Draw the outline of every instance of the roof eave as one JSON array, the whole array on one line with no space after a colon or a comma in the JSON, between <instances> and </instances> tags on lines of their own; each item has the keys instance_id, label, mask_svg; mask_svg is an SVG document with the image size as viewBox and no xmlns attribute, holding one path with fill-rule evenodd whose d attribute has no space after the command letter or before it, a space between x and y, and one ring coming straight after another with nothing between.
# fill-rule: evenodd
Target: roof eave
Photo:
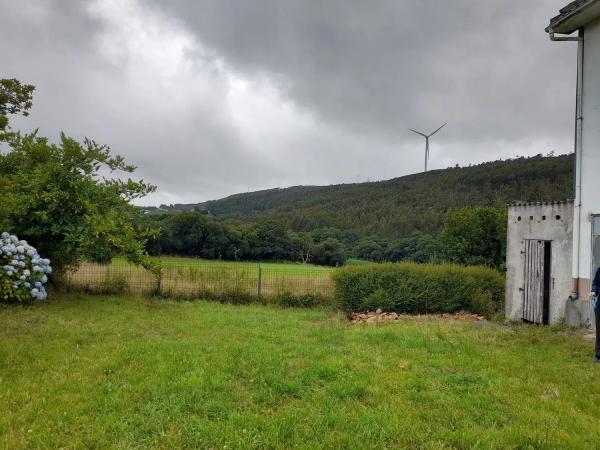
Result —
<instances>
[{"instance_id":1,"label":"roof eave","mask_svg":"<svg viewBox=\"0 0 600 450\"><path fill-rule=\"evenodd\" d=\"M552 32L562 34L571 34L587 24L599 18L600 18L600 0L590 0L567 12L551 19L549 26L544 29L548 32Z\"/></svg>"}]
</instances>

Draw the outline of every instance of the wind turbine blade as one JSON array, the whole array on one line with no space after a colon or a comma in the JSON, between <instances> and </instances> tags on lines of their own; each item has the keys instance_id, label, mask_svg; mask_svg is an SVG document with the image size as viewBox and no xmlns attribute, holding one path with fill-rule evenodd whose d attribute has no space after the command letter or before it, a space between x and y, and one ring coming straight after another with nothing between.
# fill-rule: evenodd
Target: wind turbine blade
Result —
<instances>
[{"instance_id":1,"label":"wind turbine blade","mask_svg":"<svg viewBox=\"0 0 600 450\"><path fill-rule=\"evenodd\" d=\"M447 122L445 123L440 127L430 134L429 137L433 136L435 134L440 130L446 125L447 125Z\"/></svg>"},{"instance_id":2,"label":"wind turbine blade","mask_svg":"<svg viewBox=\"0 0 600 450\"><path fill-rule=\"evenodd\" d=\"M409 130L426 138L429 137L425 134L420 132L413 129L408 128L410 129Z\"/></svg>"}]
</instances>

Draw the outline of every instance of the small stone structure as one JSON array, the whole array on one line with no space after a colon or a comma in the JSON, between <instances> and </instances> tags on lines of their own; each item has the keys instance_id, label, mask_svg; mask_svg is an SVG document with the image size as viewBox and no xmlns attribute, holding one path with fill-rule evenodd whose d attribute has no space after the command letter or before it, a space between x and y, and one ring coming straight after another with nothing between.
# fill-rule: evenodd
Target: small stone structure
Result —
<instances>
[{"instance_id":1,"label":"small stone structure","mask_svg":"<svg viewBox=\"0 0 600 450\"><path fill-rule=\"evenodd\" d=\"M508 206L507 266L506 303L505 313L508 320L548 324L554 324L564 321L573 325L592 325L590 303L587 299L571 300L572 284L573 224L573 201L562 201L560 202L526 203L516 203Z\"/></svg>"}]
</instances>

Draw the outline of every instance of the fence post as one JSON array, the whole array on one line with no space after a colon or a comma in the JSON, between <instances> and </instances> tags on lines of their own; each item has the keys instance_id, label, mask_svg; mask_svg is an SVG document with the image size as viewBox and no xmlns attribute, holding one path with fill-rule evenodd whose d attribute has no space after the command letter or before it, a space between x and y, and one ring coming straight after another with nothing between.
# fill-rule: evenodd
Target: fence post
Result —
<instances>
[{"instance_id":1,"label":"fence post","mask_svg":"<svg viewBox=\"0 0 600 450\"><path fill-rule=\"evenodd\" d=\"M261 296L262 278L262 269L259 262L258 269L258 283L257 287L258 295L259 299Z\"/></svg>"},{"instance_id":2,"label":"fence post","mask_svg":"<svg viewBox=\"0 0 600 450\"><path fill-rule=\"evenodd\" d=\"M162 275L160 275L156 277L155 296L160 296L161 294L161 289Z\"/></svg>"}]
</instances>

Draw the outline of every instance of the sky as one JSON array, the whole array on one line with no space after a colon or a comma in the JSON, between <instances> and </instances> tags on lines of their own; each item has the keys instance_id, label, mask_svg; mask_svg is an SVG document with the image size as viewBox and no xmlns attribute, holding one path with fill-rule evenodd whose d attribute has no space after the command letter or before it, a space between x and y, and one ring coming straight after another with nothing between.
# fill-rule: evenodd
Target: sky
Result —
<instances>
[{"instance_id":1,"label":"sky","mask_svg":"<svg viewBox=\"0 0 600 450\"><path fill-rule=\"evenodd\" d=\"M13 127L57 139L61 131L80 139L87 137L109 146L139 168L134 175L159 187L155 193L139 202L146 205L198 202L260 189L298 185L324 185L388 179L424 170L424 140L407 128L430 132L449 122L431 141L430 168L434 169L526 155L572 152L576 65L576 43L550 41L544 29L567 0L252 0L0 0L0 78L15 78L36 86L31 116L12 120Z\"/></svg>"}]
</instances>

